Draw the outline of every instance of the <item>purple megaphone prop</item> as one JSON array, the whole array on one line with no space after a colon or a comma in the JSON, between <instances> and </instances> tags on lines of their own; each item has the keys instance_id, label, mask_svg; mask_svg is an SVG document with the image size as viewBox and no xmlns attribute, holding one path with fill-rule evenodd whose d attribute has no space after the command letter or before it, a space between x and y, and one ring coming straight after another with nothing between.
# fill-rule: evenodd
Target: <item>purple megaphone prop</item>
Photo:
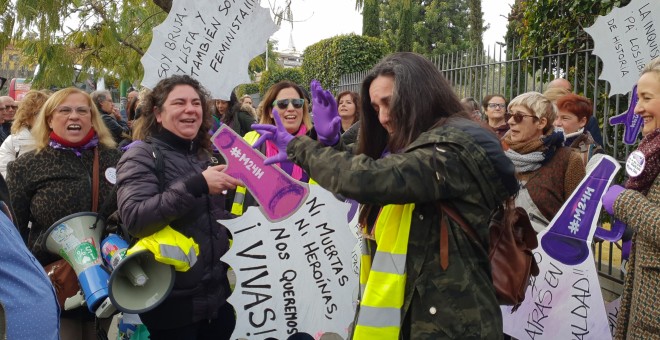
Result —
<instances>
[{"instance_id":1,"label":"purple megaphone prop","mask_svg":"<svg viewBox=\"0 0 660 340\"><path fill-rule=\"evenodd\" d=\"M227 162L226 173L243 182L262 208L266 216L273 221L280 220L287 217L296 211L299 206L303 204L309 190L305 184L297 181L276 166L264 165L265 157L253 148L230 128L223 124L216 132L212 138L214 144Z\"/></svg>"},{"instance_id":2,"label":"purple megaphone prop","mask_svg":"<svg viewBox=\"0 0 660 340\"><path fill-rule=\"evenodd\" d=\"M643 119L638 115L634 113L634 110L638 100L637 91L637 85L635 85L632 90L632 99L628 109L626 112L610 118L609 122L612 126L620 124L624 124L624 138L623 140L625 144L631 145L635 144L640 131L643 125Z\"/></svg>"},{"instance_id":3,"label":"purple megaphone prop","mask_svg":"<svg viewBox=\"0 0 660 340\"><path fill-rule=\"evenodd\" d=\"M544 251L553 258L566 265L574 266L583 262L589 257L589 246L602 204L601 199L620 166L611 156L602 156L597 160L598 162L590 171L553 219L546 234L541 237L541 245Z\"/></svg>"}]
</instances>

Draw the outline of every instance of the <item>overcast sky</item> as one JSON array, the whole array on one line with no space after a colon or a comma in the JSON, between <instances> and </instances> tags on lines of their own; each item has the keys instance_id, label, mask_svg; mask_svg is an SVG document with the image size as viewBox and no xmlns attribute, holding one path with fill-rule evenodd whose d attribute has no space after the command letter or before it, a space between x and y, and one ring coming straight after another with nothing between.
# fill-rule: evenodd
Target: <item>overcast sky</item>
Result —
<instances>
[{"instance_id":1,"label":"overcast sky","mask_svg":"<svg viewBox=\"0 0 660 340\"><path fill-rule=\"evenodd\" d=\"M362 18L359 12L355 10L355 0L292 0L292 10L296 21L293 25L293 32L289 23L283 23L281 29L274 34L272 38L279 41L278 50L284 50L288 49L291 33L293 37L294 45L297 51L302 52L306 47L323 39L342 34L354 33L361 34L362 28ZM482 0L482 9L485 23L490 24L490 28L484 34L484 46L493 45L497 42L503 42L503 37L506 32L507 16L510 11L510 6L514 0ZM279 0L261 0L262 7L282 6L285 1Z\"/></svg>"}]
</instances>

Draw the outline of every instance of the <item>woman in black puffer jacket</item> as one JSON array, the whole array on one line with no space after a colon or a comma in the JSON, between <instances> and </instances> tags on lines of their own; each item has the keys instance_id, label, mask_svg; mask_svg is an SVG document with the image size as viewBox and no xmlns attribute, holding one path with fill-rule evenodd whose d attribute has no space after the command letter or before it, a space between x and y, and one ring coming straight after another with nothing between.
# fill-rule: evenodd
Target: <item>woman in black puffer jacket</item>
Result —
<instances>
[{"instance_id":1,"label":"woman in black puffer jacket","mask_svg":"<svg viewBox=\"0 0 660 340\"><path fill-rule=\"evenodd\" d=\"M118 202L121 217L129 234L139 238L148 236L168 225L188 237L192 237L199 246L198 261L187 272L177 272L173 290L165 301L150 311L140 314L140 318L147 327L152 339L229 339L234 328L235 318L233 310L226 300L230 293L227 277L227 265L220 261L220 257L229 249L228 233L225 227L215 221L230 216L224 209L223 190L234 189L238 181L224 173L224 165L213 165L210 150L209 130L211 121L208 94L197 81L187 76L174 76L160 81L145 101L145 107L155 108L144 113L135 131L134 139L145 141L132 146L122 157L117 168ZM163 164L157 166L158 156Z\"/></svg>"}]
</instances>

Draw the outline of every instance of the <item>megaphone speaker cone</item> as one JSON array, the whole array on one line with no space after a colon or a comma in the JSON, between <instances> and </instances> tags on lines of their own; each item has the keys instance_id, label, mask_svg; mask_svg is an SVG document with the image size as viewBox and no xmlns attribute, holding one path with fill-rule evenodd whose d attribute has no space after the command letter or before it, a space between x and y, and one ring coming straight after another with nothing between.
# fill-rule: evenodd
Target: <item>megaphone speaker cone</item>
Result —
<instances>
[{"instance_id":1,"label":"megaphone speaker cone","mask_svg":"<svg viewBox=\"0 0 660 340\"><path fill-rule=\"evenodd\" d=\"M112 273L109 283L109 296L113 304L119 310L125 313L138 314L146 312L156 307L165 300L171 291L174 284L175 271L173 266L164 264L156 261L153 254L149 251L145 250L130 255L121 260Z\"/></svg>"}]
</instances>

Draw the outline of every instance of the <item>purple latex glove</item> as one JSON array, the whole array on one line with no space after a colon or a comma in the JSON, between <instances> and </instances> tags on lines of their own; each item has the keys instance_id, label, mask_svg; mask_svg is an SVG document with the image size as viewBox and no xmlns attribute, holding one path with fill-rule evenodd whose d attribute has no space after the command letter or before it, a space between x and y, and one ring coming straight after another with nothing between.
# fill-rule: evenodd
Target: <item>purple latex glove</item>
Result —
<instances>
[{"instance_id":1,"label":"purple latex glove","mask_svg":"<svg viewBox=\"0 0 660 340\"><path fill-rule=\"evenodd\" d=\"M602 198L602 203L604 208L610 215L614 215L613 208L614 203L616 199L621 193L625 188L619 185L611 185Z\"/></svg>"},{"instance_id":2,"label":"purple latex glove","mask_svg":"<svg viewBox=\"0 0 660 340\"><path fill-rule=\"evenodd\" d=\"M267 140L271 140L279 151L277 155L267 158L264 162L265 165L282 162L288 160L286 149L288 144L294 137L284 128L278 111L274 108L272 112L276 124L275 126L267 124L255 124L251 125L252 129L258 132L260 136L253 146L255 149L259 147Z\"/></svg>"},{"instance_id":3,"label":"purple latex glove","mask_svg":"<svg viewBox=\"0 0 660 340\"><path fill-rule=\"evenodd\" d=\"M319 82L316 80L312 80L310 86L312 94L313 105L312 108L314 125L318 136L318 140L324 144L330 146L337 144L340 138L341 120L338 111L337 103L333 95L328 91L323 89Z\"/></svg>"}]
</instances>

